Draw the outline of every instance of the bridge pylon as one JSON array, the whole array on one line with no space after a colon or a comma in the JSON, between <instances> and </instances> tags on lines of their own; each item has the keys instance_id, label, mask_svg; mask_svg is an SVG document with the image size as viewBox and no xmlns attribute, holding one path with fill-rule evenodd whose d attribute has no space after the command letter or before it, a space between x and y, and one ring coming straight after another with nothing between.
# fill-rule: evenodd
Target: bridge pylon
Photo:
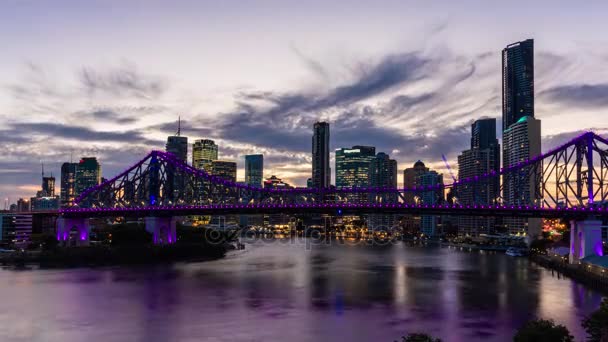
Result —
<instances>
[{"instance_id":1,"label":"bridge pylon","mask_svg":"<svg viewBox=\"0 0 608 342\"><path fill-rule=\"evenodd\" d=\"M570 245L570 250L569 263L577 263L579 260L589 256L597 255L602 256L603 252L602 232L601 228L602 222L599 220L589 220L580 221L574 220L570 221L571 228Z\"/></svg>"},{"instance_id":2,"label":"bridge pylon","mask_svg":"<svg viewBox=\"0 0 608 342\"><path fill-rule=\"evenodd\" d=\"M57 239L61 244L65 245L88 246L90 241L90 232L91 230L89 220L88 218L76 218L72 217L68 218L64 217L59 217L56 222L56 234ZM72 231L76 231L75 237L72 236Z\"/></svg>"},{"instance_id":3,"label":"bridge pylon","mask_svg":"<svg viewBox=\"0 0 608 342\"><path fill-rule=\"evenodd\" d=\"M167 244L172 244L176 243L177 239L176 232L176 228L178 217L145 217L145 230L153 235L153 243L162 245Z\"/></svg>"}]
</instances>

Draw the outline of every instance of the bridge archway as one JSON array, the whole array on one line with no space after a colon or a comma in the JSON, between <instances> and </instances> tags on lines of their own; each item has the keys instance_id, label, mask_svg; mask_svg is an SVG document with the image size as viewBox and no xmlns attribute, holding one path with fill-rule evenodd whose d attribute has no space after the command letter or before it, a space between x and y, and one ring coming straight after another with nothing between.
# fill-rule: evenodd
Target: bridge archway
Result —
<instances>
[{"instance_id":1,"label":"bridge archway","mask_svg":"<svg viewBox=\"0 0 608 342\"><path fill-rule=\"evenodd\" d=\"M85 218L68 218L60 217L56 223L57 240L64 245L79 246L84 246L89 245L90 231L90 226L89 219Z\"/></svg>"}]
</instances>

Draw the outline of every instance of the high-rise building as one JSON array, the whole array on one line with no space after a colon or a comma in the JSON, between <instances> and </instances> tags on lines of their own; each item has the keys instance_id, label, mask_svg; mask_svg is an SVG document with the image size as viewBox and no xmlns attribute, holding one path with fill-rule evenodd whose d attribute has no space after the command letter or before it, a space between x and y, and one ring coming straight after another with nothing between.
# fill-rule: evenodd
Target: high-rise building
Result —
<instances>
[{"instance_id":1,"label":"high-rise building","mask_svg":"<svg viewBox=\"0 0 608 342\"><path fill-rule=\"evenodd\" d=\"M340 148L335 151L335 183L336 187L365 187L369 185L369 175L370 163L375 157L375 147L367 146L354 146L351 148Z\"/></svg>"},{"instance_id":2,"label":"high-rise building","mask_svg":"<svg viewBox=\"0 0 608 342\"><path fill-rule=\"evenodd\" d=\"M236 162L224 161L218 160L214 160L211 164L211 175L216 176L228 181L236 182L237 165Z\"/></svg>"},{"instance_id":3,"label":"high-rise building","mask_svg":"<svg viewBox=\"0 0 608 342\"><path fill-rule=\"evenodd\" d=\"M166 152L171 153L181 160L187 163L188 147L188 138L184 136L181 136L181 118L178 122L178 129L175 135L167 138L166 148Z\"/></svg>"},{"instance_id":4,"label":"high-rise building","mask_svg":"<svg viewBox=\"0 0 608 342\"><path fill-rule=\"evenodd\" d=\"M77 163L69 163L67 162L62 164L61 171L60 197L60 203L61 207L68 207L74 205L75 195L75 185L76 171Z\"/></svg>"},{"instance_id":5,"label":"high-rise building","mask_svg":"<svg viewBox=\"0 0 608 342\"><path fill-rule=\"evenodd\" d=\"M211 172L211 165L213 161L218 160L218 147L213 140L207 139L200 139L195 141L193 145L192 158L192 166L198 169L203 169L208 172Z\"/></svg>"},{"instance_id":6,"label":"high-rise building","mask_svg":"<svg viewBox=\"0 0 608 342\"><path fill-rule=\"evenodd\" d=\"M75 196L79 196L83 192L89 188L100 184L101 180L101 166L95 157L83 157L79 162L76 167L75 186Z\"/></svg>"},{"instance_id":7,"label":"high-rise building","mask_svg":"<svg viewBox=\"0 0 608 342\"><path fill-rule=\"evenodd\" d=\"M531 39L514 43L507 46L502 52L502 66L503 94L502 98L503 104L503 131L515 123L522 117L527 116L534 117L534 41Z\"/></svg>"},{"instance_id":8,"label":"high-rise building","mask_svg":"<svg viewBox=\"0 0 608 342\"><path fill-rule=\"evenodd\" d=\"M503 132L503 141L505 153L503 157L504 164L506 168L510 167L541 154L541 124L540 120L527 116L522 118ZM503 175L504 187L504 199L507 204L519 205L532 204L538 201L536 197L539 179L529 179L510 173Z\"/></svg>"},{"instance_id":9,"label":"high-rise building","mask_svg":"<svg viewBox=\"0 0 608 342\"><path fill-rule=\"evenodd\" d=\"M439 216L429 215L421 215L421 232L427 236L436 236L442 233L436 229L440 218ZM417 183L424 188L431 186L443 185L443 176L432 170L421 174L418 178ZM433 190L423 191L420 194L420 203L431 205L441 204L444 200L443 192L443 188Z\"/></svg>"},{"instance_id":10,"label":"high-rise building","mask_svg":"<svg viewBox=\"0 0 608 342\"><path fill-rule=\"evenodd\" d=\"M331 182L331 174L329 154L330 130L329 123L323 122L316 122L313 127L314 131L312 139L312 184L314 188L326 188L330 186Z\"/></svg>"},{"instance_id":11,"label":"high-rise building","mask_svg":"<svg viewBox=\"0 0 608 342\"><path fill-rule=\"evenodd\" d=\"M389 157L386 153L380 152L371 160L369 168L368 181L370 187L382 187L397 188L397 162ZM395 215L389 214L371 214L368 221L370 229L384 228L386 229L393 228L395 224ZM386 193L382 194L370 195L369 200L372 202L393 203L397 202L397 195L393 193Z\"/></svg>"},{"instance_id":12,"label":"high-rise building","mask_svg":"<svg viewBox=\"0 0 608 342\"><path fill-rule=\"evenodd\" d=\"M263 170L264 168L263 155L259 154L254 155L245 155L245 184L256 187L261 188L263 181Z\"/></svg>"},{"instance_id":13,"label":"high-rise building","mask_svg":"<svg viewBox=\"0 0 608 342\"><path fill-rule=\"evenodd\" d=\"M524 41L511 44L504 49L502 54L503 74L503 160L502 164L505 169L519 162L540 154L541 150L540 131L541 127L540 121L534 118L534 43L532 38ZM528 176L523 174L528 172L523 170L520 174L508 173L503 176L503 200L505 204L514 205L537 204L537 190L540 185L540 176L536 175ZM534 238L540 231L540 220L515 218L505 218L504 222L509 232L517 234L525 234Z\"/></svg>"},{"instance_id":14,"label":"high-rise building","mask_svg":"<svg viewBox=\"0 0 608 342\"><path fill-rule=\"evenodd\" d=\"M498 171L500 168L500 149L496 135L496 119L481 119L474 122L471 131L471 145L470 149L463 151L458 158L458 176L460 180L468 178L480 177L492 171ZM456 187L458 202L463 205L486 205L495 204L500 192L499 176L482 181L470 183L464 183ZM491 233L494 227L495 219L490 217L480 217L460 216L458 219L459 235L476 236L483 233Z\"/></svg>"}]
</instances>

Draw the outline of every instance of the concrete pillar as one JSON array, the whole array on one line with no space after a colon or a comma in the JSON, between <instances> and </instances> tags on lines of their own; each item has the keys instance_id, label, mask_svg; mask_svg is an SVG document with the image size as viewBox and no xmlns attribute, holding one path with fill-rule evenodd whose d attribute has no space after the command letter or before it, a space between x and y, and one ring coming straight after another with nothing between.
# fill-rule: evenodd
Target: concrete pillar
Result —
<instances>
[{"instance_id":1,"label":"concrete pillar","mask_svg":"<svg viewBox=\"0 0 608 342\"><path fill-rule=\"evenodd\" d=\"M603 255L603 249L601 225L601 221L597 220L593 220L577 221L573 220L570 222L571 228L571 236L570 255L569 259L570 263L575 263L584 258L593 255Z\"/></svg>"},{"instance_id":2,"label":"concrete pillar","mask_svg":"<svg viewBox=\"0 0 608 342\"><path fill-rule=\"evenodd\" d=\"M177 241L176 232L176 226L178 219L177 217L145 217L145 230L153 235L153 244L172 244Z\"/></svg>"},{"instance_id":3,"label":"concrete pillar","mask_svg":"<svg viewBox=\"0 0 608 342\"><path fill-rule=\"evenodd\" d=\"M88 246L90 242L90 222L88 218L69 218L61 217L57 219L56 224L57 240L64 245L70 245L70 232L74 229L77 233L74 242L75 246Z\"/></svg>"}]
</instances>

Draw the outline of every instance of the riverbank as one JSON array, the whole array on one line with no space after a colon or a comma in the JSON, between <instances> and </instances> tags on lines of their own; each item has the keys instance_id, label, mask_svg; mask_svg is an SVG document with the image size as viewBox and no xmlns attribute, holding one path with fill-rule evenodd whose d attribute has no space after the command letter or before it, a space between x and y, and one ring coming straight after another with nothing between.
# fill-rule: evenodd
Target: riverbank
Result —
<instances>
[{"instance_id":1,"label":"riverbank","mask_svg":"<svg viewBox=\"0 0 608 342\"><path fill-rule=\"evenodd\" d=\"M557 272L562 275L602 292L608 295L608 274L604 273L603 275L592 272L586 270L584 266L579 264L569 264L566 260L553 258L545 255L532 255L528 258L533 262L543 267Z\"/></svg>"},{"instance_id":2,"label":"riverbank","mask_svg":"<svg viewBox=\"0 0 608 342\"><path fill-rule=\"evenodd\" d=\"M224 245L200 244L178 244L166 246L146 245L116 246L59 247L51 250L41 251L26 251L0 255L0 265L19 268L30 266L38 266L44 268L90 267L124 265L143 264L155 264L185 261L206 261L219 259L225 256L227 249Z\"/></svg>"}]
</instances>

